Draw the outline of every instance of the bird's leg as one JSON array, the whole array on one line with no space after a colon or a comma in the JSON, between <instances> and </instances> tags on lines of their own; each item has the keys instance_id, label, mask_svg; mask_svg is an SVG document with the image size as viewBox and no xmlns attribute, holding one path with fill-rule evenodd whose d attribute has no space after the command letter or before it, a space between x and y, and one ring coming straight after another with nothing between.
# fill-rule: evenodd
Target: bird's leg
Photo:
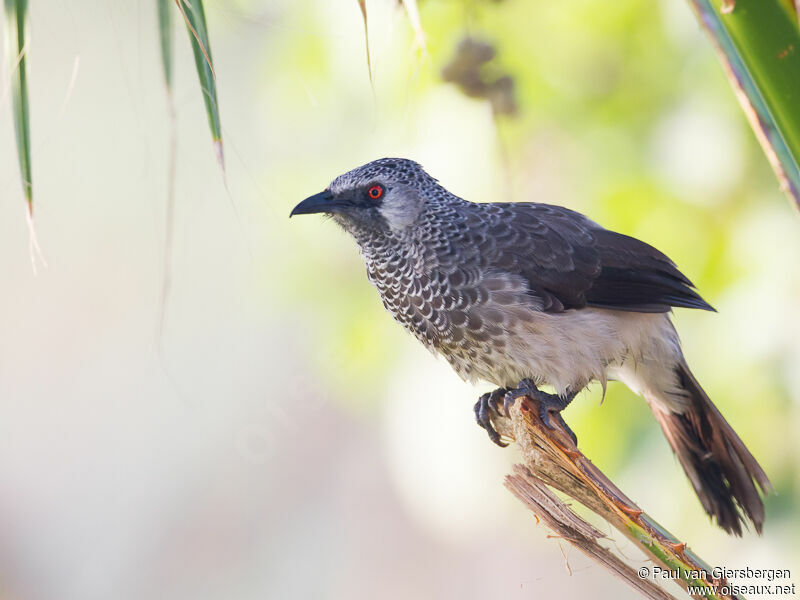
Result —
<instances>
[{"instance_id":1,"label":"bird's leg","mask_svg":"<svg viewBox=\"0 0 800 600\"><path fill-rule=\"evenodd\" d=\"M531 379L524 379L519 382L517 389L509 389L504 396L503 407L506 416L510 416L510 409L519 397L527 396L539 402L539 417L548 428L555 429L550 420L551 414L555 415L561 425L568 433L577 446L577 437L561 416L561 412L574 398L577 392L571 392L565 396L550 394L540 391Z\"/></svg>"},{"instance_id":2,"label":"bird's leg","mask_svg":"<svg viewBox=\"0 0 800 600\"><path fill-rule=\"evenodd\" d=\"M499 401L504 398L508 390L504 388L498 388L491 392L483 394L479 399L474 406L475 417L479 426L485 429L492 441L500 447L506 447L508 444L501 441L500 436L494 427L491 422L491 413L499 414Z\"/></svg>"}]
</instances>

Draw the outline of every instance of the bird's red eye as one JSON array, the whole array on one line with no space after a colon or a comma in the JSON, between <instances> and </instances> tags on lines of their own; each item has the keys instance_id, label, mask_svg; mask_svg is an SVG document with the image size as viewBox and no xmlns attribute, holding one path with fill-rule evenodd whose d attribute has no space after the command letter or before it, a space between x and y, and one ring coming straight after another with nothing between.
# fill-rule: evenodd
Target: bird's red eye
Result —
<instances>
[{"instance_id":1,"label":"bird's red eye","mask_svg":"<svg viewBox=\"0 0 800 600\"><path fill-rule=\"evenodd\" d=\"M369 197L374 200L380 199L384 193L384 188L380 185L377 184L370 187L367 192Z\"/></svg>"}]
</instances>

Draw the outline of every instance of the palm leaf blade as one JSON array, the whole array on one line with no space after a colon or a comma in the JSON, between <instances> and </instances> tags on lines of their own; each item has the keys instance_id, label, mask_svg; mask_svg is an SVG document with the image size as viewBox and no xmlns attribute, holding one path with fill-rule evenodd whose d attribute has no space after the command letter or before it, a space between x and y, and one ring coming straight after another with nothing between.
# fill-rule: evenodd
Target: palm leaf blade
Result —
<instances>
[{"instance_id":1,"label":"palm leaf blade","mask_svg":"<svg viewBox=\"0 0 800 600\"><path fill-rule=\"evenodd\" d=\"M218 160L224 169L224 160L222 148L222 137L219 106L215 81L216 77L213 64L205 14L202 0L175 0L186 22L205 105L209 126Z\"/></svg>"},{"instance_id":2,"label":"palm leaf blade","mask_svg":"<svg viewBox=\"0 0 800 600\"><path fill-rule=\"evenodd\" d=\"M167 90L171 89L172 83L172 13L170 9L170 0L156 0L159 30L159 36L163 73Z\"/></svg>"},{"instance_id":3,"label":"palm leaf blade","mask_svg":"<svg viewBox=\"0 0 800 600\"><path fill-rule=\"evenodd\" d=\"M800 104L800 33L798 29L797 16L791 6L782 0L689 0L695 13L712 40L742 107L771 164L782 187L800 209L800 112L797 108Z\"/></svg>"},{"instance_id":4,"label":"palm leaf blade","mask_svg":"<svg viewBox=\"0 0 800 600\"><path fill-rule=\"evenodd\" d=\"M31 165L30 123L28 93L27 66L26 55L27 0L4 0L6 32L11 78L10 83L13 118L16 136L17 150L24 195L28 205L28 212L32 213L33 204Z\"/></svg>"}]
</instances>

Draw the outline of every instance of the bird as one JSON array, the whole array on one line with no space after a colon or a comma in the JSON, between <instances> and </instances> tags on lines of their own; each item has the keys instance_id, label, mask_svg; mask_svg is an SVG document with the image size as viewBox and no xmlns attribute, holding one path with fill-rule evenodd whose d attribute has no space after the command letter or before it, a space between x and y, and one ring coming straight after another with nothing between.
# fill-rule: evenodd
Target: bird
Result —
<instances>
[{"instance_id":1,"label":"bird","mask_svg":"<svg viewBox=\"0 0 800 600\"><path fill-rule=\"evenodd\" d=\"M492 424L520 395L537 399L542 420L551 429L555 418L576 440L560 413L589 383L617 380L644 397L708 515L727 533L742 536L742 526L751 523L760 535L765 517L762 496L772 489L766 473L691 373L670 315L676 307L715 311L666 255L643 241L605 228L580 213L560 206L531 202L470 202L451 193L412 159L382 157L336 177L326 188L297 204L289 216L325 213L355 239L366 266L367 275L389 313L433 353L443 356L461 378L472 383L485 381L498 388L480 397L474 408L476 420L498 446L506 445ZM549 385L554 394L538 389Z\"/></svg>"}]
</instances>

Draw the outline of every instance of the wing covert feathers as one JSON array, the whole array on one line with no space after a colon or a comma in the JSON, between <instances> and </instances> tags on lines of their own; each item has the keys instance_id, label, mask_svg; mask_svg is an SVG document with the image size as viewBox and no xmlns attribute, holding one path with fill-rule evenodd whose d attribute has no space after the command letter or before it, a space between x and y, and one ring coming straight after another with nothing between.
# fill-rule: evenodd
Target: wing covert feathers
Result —
<instances>
[{"instance_id":1,"label":"wing covert feathers","mask_svg":"<svg viewBox=\"0 0 800 600\"><path fill-rule=\"evenodd\" d=\"M544 311L555 312L588 306L618 310L642 312L667 312L673 307L681 307L714 310L694 289L693 285L666 255L640 240L605 229L579 213L558 206L530 203L496 203L472 206L467 220L478 238L472 241L486 249L483 259L486 267L509 271L523 276L528 282L531 293L542 299Z\"/></svg>"}]
</instances>

